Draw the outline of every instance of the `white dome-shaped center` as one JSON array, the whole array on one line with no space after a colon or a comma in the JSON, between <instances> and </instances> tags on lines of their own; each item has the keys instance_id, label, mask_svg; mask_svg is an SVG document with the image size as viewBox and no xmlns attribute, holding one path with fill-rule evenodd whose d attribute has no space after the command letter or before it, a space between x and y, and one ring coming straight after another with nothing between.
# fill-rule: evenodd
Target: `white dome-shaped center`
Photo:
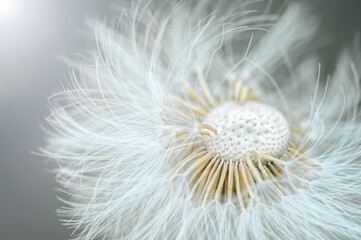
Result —
<instances>
[{"instance_id":1,"label":"white dome-shaped center","mask_svg":"<svg viewBox=\"0 0 361 240\"><path fill-rule=\"evenodd\" d=\"M217 129L217 133L209 130L209 135L204 136L204 143L207 148L226 160L236 160L244 159L246 155L250 156L254 156L254 151L260 153L271 156L279 157L283 154L287 147L290 133L289 129L289 125L283 114L277 109L269 105L255 101L247 101L244 105L234 101L230 101L219 105L210 111L203 120L202 124L207 124Z\"/></svg>"}]
</instances>

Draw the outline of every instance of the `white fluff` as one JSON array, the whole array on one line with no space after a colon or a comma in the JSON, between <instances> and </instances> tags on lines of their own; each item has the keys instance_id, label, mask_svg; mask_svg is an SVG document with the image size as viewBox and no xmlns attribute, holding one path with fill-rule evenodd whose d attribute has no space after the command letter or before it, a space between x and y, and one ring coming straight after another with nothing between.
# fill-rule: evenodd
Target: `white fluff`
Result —
<instances>
[{"instance_id":1,"label":"white fluff","mask_svg":"<svg viewBox=\"0 0 361 240\"><path fill-rule=\"evenodd\" d=\"M283 16L271 15L267 10L256 12L252 1L211 1L202 0L178 2L152 1L142 3L133 3L117 13L115 22L109 27L104 24L90 23L95 32L96 49L80 63L73 63L72 80L62 92L51 97L51 113L47 120L50 126L48 145L41 151L48 157L58 162L57 179L61 186L60 196L65 205L59 212L65 224L74 229L74 239L302 239L361 239L361 147L361 127L358 106L360 98L359 74L361 69L358 49L354 50L346 49L340 59L335 72L326 85L322 83L317 63L313 58L305 59L304 52L317 30L317 20L309 16L303 6L296 4L290 5ZM263 92L268 103L286 110L293 117L301 121L311 137L303 139L309 156L323 163L320 175L297 192L271 204L260 200L249 207L242 214L234 203L208 202L205 207L198 207L183 195L188 193L186 179L179 177L175 183L164 177L170 167L165 161L168 152L161 143L174 134L174 129L169 130L163 116L164 110L174 107L166 98L169 94L182 95L186 84L191 83L193 72L200 68L204 69L209 88L216 92L224 91L223 83L237 75L242 75L256 89Z\"/></svg>"}]
</instances>

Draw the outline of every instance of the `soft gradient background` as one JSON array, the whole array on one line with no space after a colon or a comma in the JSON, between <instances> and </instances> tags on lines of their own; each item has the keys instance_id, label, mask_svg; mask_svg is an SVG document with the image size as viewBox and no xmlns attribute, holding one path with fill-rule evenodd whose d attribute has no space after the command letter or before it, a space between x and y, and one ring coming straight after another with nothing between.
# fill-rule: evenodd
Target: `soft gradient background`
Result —
<instances>
[{"instance_id":1,"label":"soft gradient background","mask_svg":"<svg viewBox=\"0 0 361 240\"><path fill-rule=\"evenodd\" d=\"M59 205L56 197L54 176L46 170L52 167L52 163L45 163L46 160L31 153L44 143L40 126L44 121L44 116L48 115L47 102L47 97L61 89L60 81L66 79L67 67L57 59L60 55L72 57L77 52L84 52L87 47L87 40L81 35L86 27L84 21L85 17L95 17L103 21L110 12L109 0L8 0L13 6L5 9L4 0L0 0L0 155L0 239L9 240L58 240L70 238L71 232L61 225L55 212ZM318 0L320 1L307 1L315 6L314 11L322 20L320 35L327 34L329 41L328 45L319 50L323 57L323 63L328 71L332 71L334 62L341 47L346 43L351 43L354 31L361 28L361 1L353 0ZM284 1L275 0L276 5Z\"/></svg>"}]
</instances>

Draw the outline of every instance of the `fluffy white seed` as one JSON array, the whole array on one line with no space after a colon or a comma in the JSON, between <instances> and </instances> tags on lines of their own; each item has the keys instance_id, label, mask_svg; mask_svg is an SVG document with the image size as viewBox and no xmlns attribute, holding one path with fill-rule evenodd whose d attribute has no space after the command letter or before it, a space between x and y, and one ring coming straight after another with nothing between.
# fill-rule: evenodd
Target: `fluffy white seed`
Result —
<instances>
[{"instance_id":1,"label":"fluffy white seed","mask_svg":"<svg viewBox=\"0 0 361 240\"><path fill-rule=\"evenodd\" d=\"M59 166L56 171L61 190L59 194L64 204L59 212L64 224L74 229L74 240L105 239L361 239L361 173L360 169L361 153L360 93L359 78L361 70L359 48L346 49L341 55L335 72L326 86L322 83L316 58L307 59L307 47L317 31L318 22L299 4L290 5L283 16L269 14L270 4L262 10L254 11L259 1L200 1L148 1L139 4L127 1L115 17L117 24L113 27L103 23L91 22L92 33L96 33L96 49L80 60L70 63L74 69L71 73L71 81L63 91L51 97L48 139L42 154L58 162ZM173 102L168 101L167 95L187 96L189 82L195 87L194 74L200 68L204 70L203 78L212 93L227 95L227 80L232 85L233 76L241 76L256 90L263 93L262 101L290 113L289 124L300 123L307 135L299 136L300 148L305 149L303 163L322 162L317 178L314 173L305 171L303 166L296 166L302 156L291 155L282 177L256 185L261 195L256 195L244 211L240 213L238 203L210 201L200 207L188 198L191 191L187 177L179 175L172 181L165 174L180 158L167 162L170 148L186 126L173 125L188 119L188 124L197 130L200 123L197 114L182 116ZM300 182L306 183L293 194L277 199L273 197L282 190L278 187L284 180L297 187ZM230 169L236 174L250 176L258 168L245 158L250 169L232 168L226 163L219 172ZM184 140L198 140L199 134L195 130L195 134ZM249 187L258 179L248 178ZM283 123L273 127L282 130ZM280 138L286 138L285 133L278 133ZM163 112L172 112L171 117ZM258 119L256 124L265 121ZM258 115L252 110L250 114Z\"/></svg>"}]
</instances>

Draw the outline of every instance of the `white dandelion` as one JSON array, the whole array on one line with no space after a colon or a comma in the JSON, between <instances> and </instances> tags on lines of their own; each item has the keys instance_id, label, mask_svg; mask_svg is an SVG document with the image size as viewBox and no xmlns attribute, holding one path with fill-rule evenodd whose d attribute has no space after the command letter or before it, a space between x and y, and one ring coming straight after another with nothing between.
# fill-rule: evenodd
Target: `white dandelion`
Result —
<instances>
[{"instance_id":1,"label":"white dandelion","mask_svg":"<svg viewBox=\"0 0 361 240\"><path fill-rule=\"evenodd\" d=\"M59 212L65 224L74 229L74 239L361 239L361 127L358 107L360 99L359 73L360 69L359 49L346 49L341 56L334 75L323 82L317 59L307 51L314 38L319 22L300 4L290 4L282 16L269 14L270 1L262 12L251 10L258 1L211 2L201 1L133 3L120 11L116 22L108 26L92 22L97 46L81 63L72 63L73 69L71 85L51 98L51 113L47 120L51 127L47 146L41 151L48 157L58 161L57 179L61 186L61 196L64 206Z\"/></svg>"}]
</instances>

